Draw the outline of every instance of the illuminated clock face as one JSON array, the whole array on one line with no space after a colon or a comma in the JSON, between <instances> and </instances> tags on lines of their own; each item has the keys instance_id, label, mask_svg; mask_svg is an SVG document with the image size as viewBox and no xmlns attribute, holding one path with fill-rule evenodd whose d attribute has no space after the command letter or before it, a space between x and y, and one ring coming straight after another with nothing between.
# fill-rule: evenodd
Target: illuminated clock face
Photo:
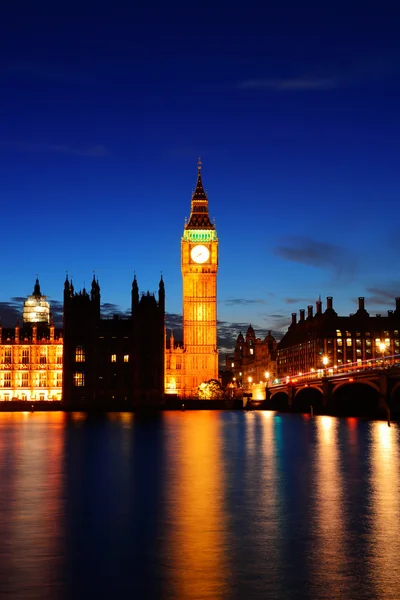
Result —
<instances>
[{"instance_id":1,"label":"illuminated clock face","mask_svg":"<svg viewBox=\"0 0 400 600\"><path fill-rule=\"evenodd\" d=\"M205 263L208 259L210 255L210 253L207 247L203 245L197 245L192 248L191 253L191 257L194 262L200 264Z\"/></svg>"}]
</instances>

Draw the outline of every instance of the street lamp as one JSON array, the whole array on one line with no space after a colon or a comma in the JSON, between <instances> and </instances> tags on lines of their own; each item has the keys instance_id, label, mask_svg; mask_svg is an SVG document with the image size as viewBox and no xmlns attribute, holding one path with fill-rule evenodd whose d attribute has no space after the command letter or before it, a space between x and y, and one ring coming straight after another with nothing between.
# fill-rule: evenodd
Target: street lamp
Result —
<instances>
[{"instance_id":1,"label":"street lamp","mask_svg":"<svg viewBox=\"0 0 400 600\"><path fill-rule=\"evenodd\" d=\"M384 366L384 361L386 348L386 344L383 342L381 342L379 346L381 353L382 357L382 369Z\"/></svg>"},{"instance_id":2,"label":"street lamp","mask_svg":"<svg viewBox=\"0 0 400 600\"><path fill-rule=\"evenodd\" d=\"M324 374L326 377L327 367L329 360L327 356L325 356L327 355L323 356L322 360L324 367Z\"/></svg>"}]
</instances>

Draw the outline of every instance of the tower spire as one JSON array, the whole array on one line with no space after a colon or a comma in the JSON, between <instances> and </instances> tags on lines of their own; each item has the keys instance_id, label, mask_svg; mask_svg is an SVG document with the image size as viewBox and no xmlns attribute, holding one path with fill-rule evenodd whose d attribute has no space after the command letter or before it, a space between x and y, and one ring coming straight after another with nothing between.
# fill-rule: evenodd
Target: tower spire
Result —
<instances>
[{"instance_id":1,"label":"tower spire","mask_svg":"<svg viewBox=\"0 0 400 600\"><path fill-rule=\"evenodd\" d=\"M184 229L215 229L215 228L210 219L208 212L208 199L203 186L201 173L202 163L199 157L197 165L198 172L197 173L197 180L196 187L193 193L191 203L191 212L189 220Z\"/></svg>"}]
</instances>

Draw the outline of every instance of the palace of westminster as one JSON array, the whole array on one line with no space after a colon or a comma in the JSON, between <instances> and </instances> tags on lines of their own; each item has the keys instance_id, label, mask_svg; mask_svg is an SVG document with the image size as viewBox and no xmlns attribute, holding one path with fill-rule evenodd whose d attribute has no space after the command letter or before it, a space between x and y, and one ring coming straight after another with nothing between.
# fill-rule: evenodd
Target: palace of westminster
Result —
<instances>
[{"instance_id":1,"label":"palace of westminster","mask_svg":"<svg viewBox=\"0 0 400 600\"><path fill-rule=\"evenodd\" d=\"M75 291L72 282L67 277L64 284L63 311L63 328L56 328L52 322L50 308L37 279L32 294L24 303L22 321L13 328L0 328L0 401L19 400L33 401L62 400L66 407L90 408L108 406L113 402L119 406L159 405L173 398L196 398L200 384L218 379L217 308L218 239L216 229L209 216L208 199L202 184L201 165L199 160L196 187L192 196L190 218L185 224L181 241L181 265L183 296L183 339L177 343L172 334L167 339L165 325L165 287L161 277L157 297L149 292L140 294L136 277L132 282L130 318L102 319L100 308L100 286L94 276L90 290ZM323 359L333 367L378 360L382 355L399 356L400 298L396 298L394 308L385 315L370 316L364 305L364 298L360 297L358 310L350 316L338 316L333 307L333 298L328 296L325 311L320 300L313 306L300 310L299 319L293 312L290 326L279 342L268 332L264 339L258 338L250 324L245 335L238 334L232 356L226 357L226 372L231 390L239 394L255 385L263 389L276 379L321 369Z\"/></svg>"}]
</instances>

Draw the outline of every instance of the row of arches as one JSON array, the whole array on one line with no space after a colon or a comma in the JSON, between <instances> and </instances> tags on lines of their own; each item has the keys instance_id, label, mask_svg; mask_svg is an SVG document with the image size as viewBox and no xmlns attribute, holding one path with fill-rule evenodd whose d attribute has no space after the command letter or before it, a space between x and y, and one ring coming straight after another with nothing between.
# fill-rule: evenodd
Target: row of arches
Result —
<instances>
[{"instance_id":1,"label":"row of arches","mask_svg":"<svg viewBox=\"0 0 400 600\"><path fill-rule=\"evenodd\" d=\"M382 403L378 386L372 383L355 382L340 385L333 390L328 400L324 402L322 386L313 386L298 388L293 396L290 407L288 393L280 391L271 396L266 403L267 409L298 412L310 412L312 406L315 414L330 414L348 416L373 417L383 416L386 412L386 408ZM393 418L400 418L400 385L396 385L388 396L386 401Z\"/></svg>"}]
</instances>

